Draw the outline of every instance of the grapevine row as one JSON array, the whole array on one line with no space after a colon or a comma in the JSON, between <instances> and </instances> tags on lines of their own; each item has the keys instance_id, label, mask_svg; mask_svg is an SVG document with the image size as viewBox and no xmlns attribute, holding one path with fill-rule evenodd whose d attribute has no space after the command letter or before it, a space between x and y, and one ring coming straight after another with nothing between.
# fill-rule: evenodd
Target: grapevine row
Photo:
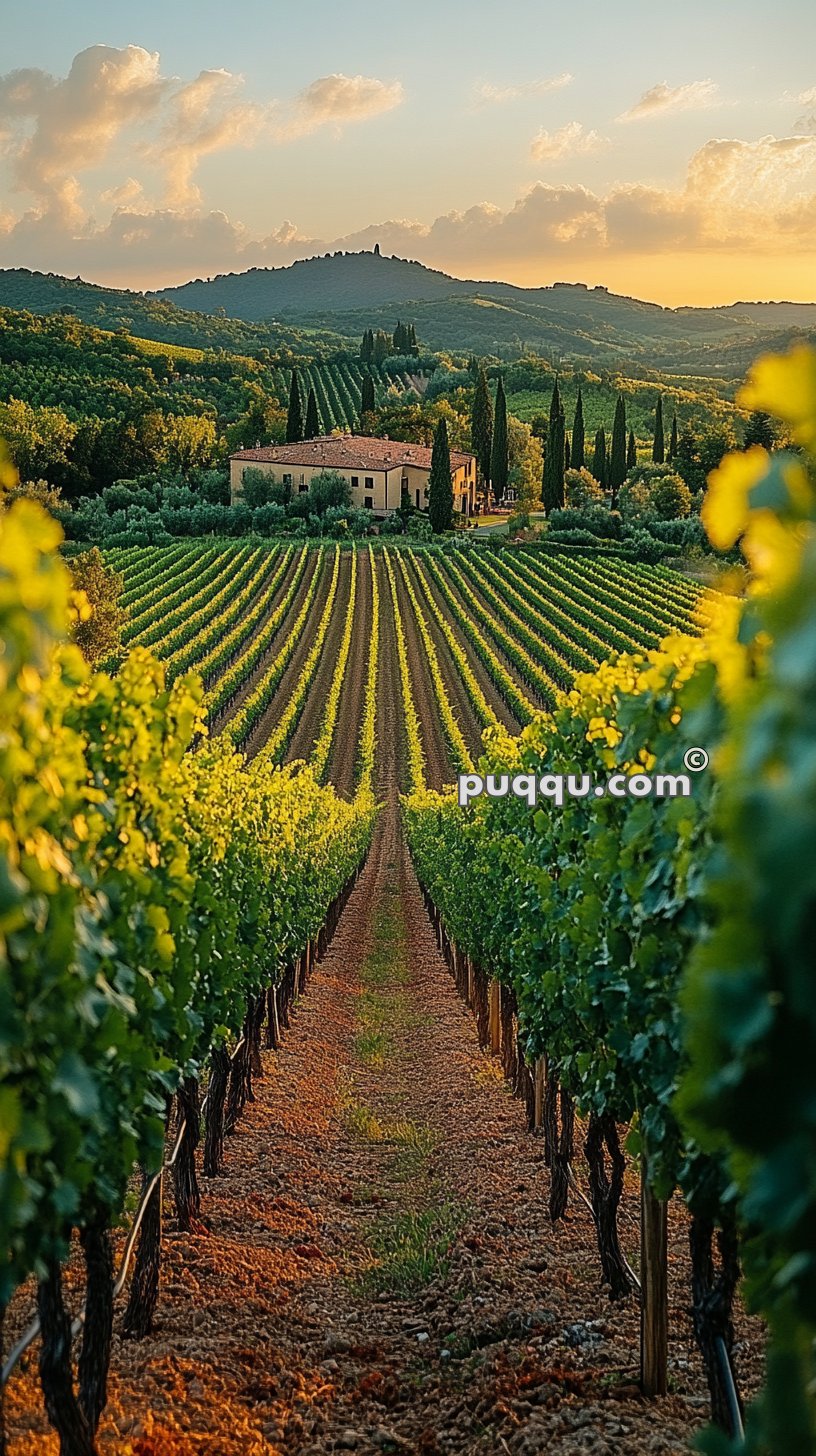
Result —
<instances>
[{"instance_id":1,"label":"grapevine row","mask_svg":"<svg viewBox=\"0 0 816 1456\"><path fill-rule=\"evenodd\" d=\"M407 747L409 789L414 792L425 788L425 757L418 717L413 697L410 670L404 632L400 615L396 584L390 552L384 552L383 556L389 583L396 640Z\"/></svg>"},{"instance_id":2,"label":"grapevine row","mask_svg":"<svg viewBox=\"0 0 816 1456\"><path fill-rule=\"evenodd\" d=\"M302 712L315 671L324 646L337 593L340 568L340 548L338 543L334 548L334 559L332 576L326 602L318 626L315 638L279 722L260 750L258 756L265 760L278 761L282 758ZM298 635L297 628L293 628L292 637L297 641Z\"/></svg>"},{"instance_id":3,"label":"grapevine row","mask_svg":"<svg viewBox=\"0 0 816 1456\"><path fill-rule=\"evenodd\" d=\"M480 723L484 726L492 725L498 721L495 713L485 697L467 658L467 654L463 651L444 613L440 608L430 588L418 555L413 551L408 552L409 557L423 592L424 599L433 613L438 625L444 636L464 686Z\"/></svg>"},{"instance_id":4,"label":"grapevine row","mask_svg":"<svg viewBox=\"0 0 816 1456\"><path fill-rule=\"evenodd\" d=\"M469 614L463 608L453 593L447 580L437 563L436 557L429 552L426 558L427 565L454 618L468 637L473 647L505 701L510 705L519 722L527 723L535 712L533 704L516 684L491 647L486 637L481 633Z\"/></svg>"},{"instance_id":5,"label":"grapevine row","mask_svg":"<svg viewBox=\"0 0 816 1456\"><path fill-rule=\"evenodd\" d=\"M357 551L353 549L351 555L351 575L347 608L343 634L323 717L323 721L310 758L311 767L318 781L323 781L331 752L336 726L341 692L345 678L353 633L357 583Z\"/></svg>"},{"instance_id":6,"label":"grapevine row","mask_svg":"<svg viewBox=\"0 0 816 1456\"><path fill-rule=\"evenodd\" d=\"M470 771L473 767L473 762L449 699L439 664L436 650L407 569L404 553L397 552L398 561L403 580L421 637L430 673L444 734L450 750L454 767L458 771Z\"/></svg>"},{"instance_id":7,"label":"grapevine row","mask_svg":"<svg viewBox=\"0 0 816 1456\"><path fill-rule=\"evenodd\" d=\"M241 745L245 744L255 726L271 701L280 680L297 646L301 634L305 627L324 567L324 554L320 552L298 615L280 648L251 693L245 699L239 709L231 718L223 731L232 742ZM294 592L294 588L290 587L286 602L282 603L275 615L280 621L283 616L283 609ZM243 673L237 673L237 685L243 680ZM217 696L221 699L221 683Z\"/></svg>"}]
</instances>

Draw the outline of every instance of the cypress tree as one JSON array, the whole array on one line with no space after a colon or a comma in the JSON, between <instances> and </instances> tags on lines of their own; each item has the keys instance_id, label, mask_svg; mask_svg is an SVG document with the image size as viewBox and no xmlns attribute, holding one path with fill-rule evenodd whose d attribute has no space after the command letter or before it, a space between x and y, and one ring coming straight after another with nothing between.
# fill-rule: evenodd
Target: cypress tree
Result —
<instances>
[{"instance_id":1,"label":"cypress tree","mask_svg":"<svg viewBox=\"0 0 816 1456\"><path fill-rule=\"evenodd\" d=\"M612 497L612 508L616 507L618 492L625 478L626 472L626 446L627 442L625 408L623 396L619 395L616 405L613 427L609 472L609 485Z\"/></svg>"},{"instance_id":2,"label":"cypress tree","mask_svg":"<svg viewBox=\"0 0 816 1456\"><path fill-rule=\"evenodd\" d=\"M565 432L564 441L564 450L565 470L570 469L570 441L568 433Z\"/></svg>"},{"instance_id":3,"label":"cypress tree","mask_svg":"<svg viewBox=\"0 0 816 1456\"><path fill-rule=\"evenodd\" d=\"M369 329L363 333L360 351L361 360L365 362L371 362L373 355L373 331Z\"/></svg>"},{"instance_id":4,"label":"cypress tree","mask_svg":"<svg viewBox=\"0 0 816 1456\"><path fill-rule=\"evenodd\" d=\"M493 429L493 412L486 374L483 366L478 366L471 417L471 448L477 460L477 467L483 483L487 485L490 478Z\"/></svg>"},{"instance_id":5,"label":"cypress tree","mask_svg":"<svg viewBox=\"0 0 816 1456\"><path fill-rule=\"evenodd\" d=\"M633 431L630 428L627 452L627 469L631 469L637 465L637 458L636 443Z\"/></svg>"},{"instance_id":6,"label":"cypress tree","mask_svg":"<svg viewBox=\"0 0 816 1456\"><path fill-rule=\"evenodd\" d=\"M604 428L601 426L597 431L595 436L592 475L602 486L606 486L606 445Z\"/></svg>"},{"instance_id":7,"label":"cypress tree","mask_svg":"<svg viewBox=\"0 0 816 1456\"><path fill-rule=\"evenodd\" d=\"M453 521L453 496L449 445L446 420L443 416L439 421L434 434L428 490L428 506L430 522L435 533L439 533L451 529Z\"/></svg>"},{"instance_id":8,"label":"cypress tree","mask_svg":"<svg viewBox=\"0 0 816 1456\"><path fill-rule=\"evenodd\" d=\"M580 469L585 467L585 430L581 389L579 385L573 424L570 465L574 469Z\"/></svg>"},{"instance_id":9,"label":"cypress tree","mask_svg":"<svg viewBox=\"0 0 816 1456\"><path fill-rule=\"evenodd\" d=\"M553 388L550 408L548 438L542 496L544 508L547 515L554 509L563 508L565 496L564 478L565 462L565 434L564 415L557 378Z\"/></svg>"},{"instance_id":10,"label":"cypress tree","mask_svg":"<svg viewBox=\"0 0 816 1456\"><path fill-rule=\"evenodd\" d=\"M773 450L776 444L776 432L772 418L767 412L756 410L751 413L746 424L744 436L744 448L747 449L754 445L759 445L768 450Z\"/></svg>"},{"instance_id":11,"label":"cypress tree","mask_svg":"<svg viewBox=\"0 0 816 1456\"><path fill-rule=\"evenodd\" d=\"M673 415L668 458L670 462L676 459L678 451L678 425L676 411Z\"/></svg>"},{"instance_id":12,"label":"cypress tree","mask_svg":"<svg viewBox=\"0 0 816 1456\"><path fill-rule=\"evenodd\" d=\"M490 480L494 497L499 500L505 495L508 483L509 455L506 400L503 381L500 375L497 389L490 466Z\"/></svg>"},{"instance_id":13,"label":"cypress tree","mask_svg":"<svg viewBox=\"0 0 816 1456\"><path fill-rule=\"evenodd\" d=\"M292 368L286 432L286 442L298 442L303 440L304 429L301 394L297 368Z\"/></svg>"},{"instance_id":14,"label":"cypress tree","mask_svg":"<svg viewBox=\"0 0 816 1456\"><path fill-rule=\"evenodd\" d=\"M655 427L652 454L653 463L664 463L665 457L664 430L663 419L662 396L658 396L655 412Z\"/></svg>"},{"instance_id":15,"label":"cypress tree","mask_svg":"<svg viewBox=\"0 0 816 1456\"><path fill-rule=\"evenodd\" d=\"M361 416L367 413L373 412L375 408L375 395L374 382L372 377L368 372L363 375L361 386L361 401L360 410Z\"/></svg>"},{"instance_id":16,"label":"cypress tree","mask_svg":"<svg viewBox=\"0 0 816 1456\"><path fill-rule=\"evenodd\" d=\"M321 433L319 415L314 389L310 387L308 395L303 439L313 439Z\"/></svg>"},{"instance_id":17,"label":"cypress tree","mask_svg":"<svg viewBox=\"0 0 816 1456\"><path fill-rule=\"evenodd\" d=\"M409 327L408 348L410 353L419 356L419 347L415 325L412 323Z\"/></svg>"}]
</instances>

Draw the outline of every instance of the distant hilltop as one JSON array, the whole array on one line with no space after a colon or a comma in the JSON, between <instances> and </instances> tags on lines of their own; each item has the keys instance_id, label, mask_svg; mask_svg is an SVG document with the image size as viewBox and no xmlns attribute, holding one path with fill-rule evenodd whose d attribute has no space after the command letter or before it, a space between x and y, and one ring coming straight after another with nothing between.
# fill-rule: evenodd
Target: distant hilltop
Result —
<instances>
[{"instance_id":1,"label":"distant hilltop","mask_svg":"<svg viewBox=\"0 0 816 1456\"><path fill-rule=\"evenodd\" d=\"M385 305L401 306L413 302L430 302L444 298L482 296L489 299L509 297L540 298L557 290L569 290L584 296L598 294L614 297L602 284L590 289L587 284L559 282L528 290L497 280L462 280L414 260L385 256L376 243L373 251L347 252L335 251L277 268L252 268L244 272L222 274L154 291L150 296L171 301L184 308L210 312L222 308L232 316L255 321L279 314L283 316L328 310L333 312ZM627 300L658 313L666 311L659 305Z\"/></svg>"}]
</instances>

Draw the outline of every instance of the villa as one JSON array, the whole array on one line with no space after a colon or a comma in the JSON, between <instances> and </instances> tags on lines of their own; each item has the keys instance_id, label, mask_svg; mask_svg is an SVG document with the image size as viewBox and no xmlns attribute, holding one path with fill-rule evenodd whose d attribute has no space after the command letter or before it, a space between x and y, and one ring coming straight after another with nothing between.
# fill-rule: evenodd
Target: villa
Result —
<instances>
[{"instance_id":1,"label":"villa","mask_svg":"<svg viewBox=\"0 0 816 1456\"><path fill-rule=\"evenodd\" d=\"M252 468L266 472L275 480L291 486L294 493L307 491L313 477L325 471L339 472L349 481L353 507L368 508L381 518L397 509L406 489L412 505L421 510L426 510L432 451L430 447L383 438L346 434L334 434L295 443L273 445L241 450L230 456L231 504L241 499L245 469ZM468 517L473 513L476 483L476 458L473 454L450 450L454 510Z\"/></svg>"}]
</instances>

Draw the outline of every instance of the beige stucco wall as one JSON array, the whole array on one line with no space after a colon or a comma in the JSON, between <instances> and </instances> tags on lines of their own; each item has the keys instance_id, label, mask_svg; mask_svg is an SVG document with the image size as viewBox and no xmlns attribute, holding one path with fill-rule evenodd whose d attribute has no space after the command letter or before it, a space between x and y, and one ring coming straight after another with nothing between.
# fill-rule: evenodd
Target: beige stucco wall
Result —
<instances>
[{"instance_id":1,"label":"beige stucco wall","mask_svg":"<svg viewBox=\"0 0 816 1456\"><path fill-rule=\"evenodd\" d=\"M368 497L375 513L383 515L397 509L400 503L403 477L407 478L410 501L416 506L418 489L420 509L427 509L427 487L429 472L414 465L403 467L399 465L387 470L353 470L343 469L338 472L350 482L353 507L364 507ZM278 462L259 462L232 460L230 464L231 503L235 504L241 497L244 470L258 469L282 482L284 475L291 475L293 493L307 489L313 477L327 469L322 465L282 465ZM468 478L464 465L452 473L454 509L471 514L473 506L474 479ZM355 478L359 484L353 485Z\"/></svg>"}]
</instances>

